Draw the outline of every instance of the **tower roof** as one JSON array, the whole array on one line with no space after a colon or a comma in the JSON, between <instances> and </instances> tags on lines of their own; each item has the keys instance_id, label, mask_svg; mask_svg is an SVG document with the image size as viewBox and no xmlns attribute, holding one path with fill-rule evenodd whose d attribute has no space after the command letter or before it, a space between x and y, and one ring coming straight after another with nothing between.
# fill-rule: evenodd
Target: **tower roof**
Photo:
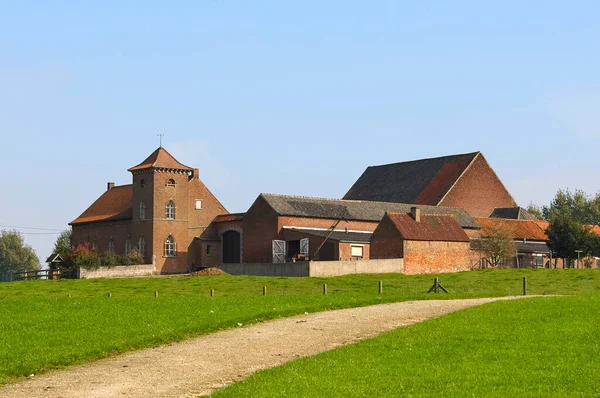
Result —
<instances>
[{"instance_id":1,"label":"tower roof","mask_svg":"<svg viewBox=\"0 0 600 398\"><path fill-rule=\"evenodd\" d=\"M173 169L176 170L193 171L193 169L183 164L178 161L165 149L161 146L154 151L151 155L147 157L144 161L137 165L127 170L131 172L139 170L155 168Z\"/></svg>"}]
</instances>

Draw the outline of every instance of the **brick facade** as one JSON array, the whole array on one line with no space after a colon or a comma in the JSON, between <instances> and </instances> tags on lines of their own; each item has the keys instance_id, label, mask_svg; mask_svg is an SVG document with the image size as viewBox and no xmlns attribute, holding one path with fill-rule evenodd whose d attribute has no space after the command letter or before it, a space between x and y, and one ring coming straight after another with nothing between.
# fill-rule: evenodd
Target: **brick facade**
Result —
<instances>
[{"instance_id":1,"label":"brick facade","mask_svg":"<svg viewBox=\"0 0 600 398\"><path fill-rule=\"evenodd\" d=\"M467 271L471 269L470 248L468 242L421 241L410 241L404 240L404 272L407 274L416 274Z\"/></svg>"}]
</instances>

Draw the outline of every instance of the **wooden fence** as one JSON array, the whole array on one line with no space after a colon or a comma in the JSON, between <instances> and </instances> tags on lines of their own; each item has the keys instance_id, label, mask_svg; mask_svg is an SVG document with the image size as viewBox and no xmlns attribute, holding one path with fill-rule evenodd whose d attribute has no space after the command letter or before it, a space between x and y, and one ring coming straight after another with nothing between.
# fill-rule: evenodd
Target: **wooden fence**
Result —
<instances>
[{"instance_id":1,"label":"wooden fence","mask_svg":"<svg viewBox=\"0 0 600 398\"><path fill-rule=\"evenodd\" d=\"M68 271L58 270L39 270L35 271L13 272L4 273L0 273L0 282L22 281L25 280L50 280L71 279L75 279L78 277L77 270Z\"/></svg>"}]
</instances>

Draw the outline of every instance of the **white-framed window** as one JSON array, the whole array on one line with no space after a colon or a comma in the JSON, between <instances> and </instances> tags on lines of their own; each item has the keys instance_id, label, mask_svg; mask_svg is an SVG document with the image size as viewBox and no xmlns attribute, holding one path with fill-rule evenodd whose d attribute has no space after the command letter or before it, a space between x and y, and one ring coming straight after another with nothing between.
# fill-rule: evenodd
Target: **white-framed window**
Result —
<instances>
[{"instance_id":1,"label":"white-framed window","mask_svg":"<svg viewBox=\"0 0 600 398\"><path fill-rule=\"evenodd\" d=\"M143 236L139 238L138 245L138 249L142 257L146 257L146 242L144 237Z\"/></svg>"},{"instance_id":2,"label":"white-framed window","mask_svg":"<svg viewBox=\"0 0 600 398\"><path fill-rule=\"evenodd\" d=\"M363 258L364 247L363 246L355 245L351 245L351 256L354 258Z\"/></svg>"},{"instance_id":3,"label":"white-framed window","mask_svg":"<svg viewBox=\"0 0 600 398\"><path fill-rule=\"evenodd\" d=\"M141 220L144 220L146 217L146 206L144 202L142 200L139 205L139 215Z\"/></svg>"},{"instance_id":4,"label":"white-framed window","mask_svg":"<svg viewBox=\"0 0 600 398\"><path fill-rule=\"evenodd\" d=\"M130 255L133 249L131 239L127 238L125 242L125 255Z\"/></svg>"},{"instance_id":5,"label":"white-framed window","mask_svg":"<svg viewBox=\"0 0 600 398\"><path fill-rule=\"evenodd\" d=\"M164 245L164 256L167 257L175 257L176 251L176 243L174 239L170 234L165 240Z\"/></svg>"},{"instance_id":6,"label":"white-framed window","mask_svg":"<svg viewBox=\"0 0 600 398\"><path fill-rule=\"evenodd\" d=\"M202 209L202 200L198 199L196 199L195 202L195 209L198 210Z\"/></svg>"},{"instance_id":7,"label":"white-framed window","mask_svg":"<svg viewBox=\"0 0 600 398\"><path fill-rule=\"evenodd\" d=\"M167 180L166 185L166 186L170 187L174 187L175 185L175 180L171 178Z\"/></svg>"},{"instance_id":8,"label":"white-framed window","mask_svg":"<svg viewBox=\"0 0 600 398\"><path fill-rule=\"evenodd\" d=\"M169 219L175 219L176 217L176 208L174 203L171 199L166 205L166 218Z\"/></svg>"},{"instance_id":9,"label":"white-framed window","mask_svg":"<svg viewBox=\"0 0 600 398\"><path fill-rule=\"evenodd\" d=\"M108 245L108 251L112 253L115 253L115 244L113 239L111 238Z\"/></svg>"}]
</instances>

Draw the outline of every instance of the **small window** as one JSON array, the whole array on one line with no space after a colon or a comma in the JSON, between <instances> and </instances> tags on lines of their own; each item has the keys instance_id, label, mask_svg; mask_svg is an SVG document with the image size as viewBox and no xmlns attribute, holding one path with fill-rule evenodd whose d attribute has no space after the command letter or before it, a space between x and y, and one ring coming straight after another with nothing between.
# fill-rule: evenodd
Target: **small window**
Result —
<instances>
[{"instance_id":1,"label":"small window","mask_svg":"<svg viewBox=\"0 0 600 398\"><path fill-rule=\"evenodd\" d=\"M146 180L142 179L140 181L140 187L144 187L145 185L145 181Z\"/></svg>"},{"instance_id":2,"label":"small window","mask_svg":"<svg viewBox=\"0 0 600 398\"><path fill-rule=\"evenodd\" d=\"M175 219L176 217L176 208L174 202L171 200L167 203L166 208L166 218L169 219Z\"/></svg>"},{"instance_id":3,"label":"small window","mask_svg":"<svg viewBox=\"0 0 600 398\"><path fill-rule=\"evenodd\" d=\"M139 209L139 215L141 220L144 220L146 217L146 206L144 202L140 202Z\"/></svg>"},{"instance_id":4,"label":"small window","mask_svg":"<svg viewBox=\"0 0 600 398\"><path fill-rule=\"evenodd\" d=\"M202 200L198 200L198 198L195 202L195 207L197 210L202 209Z\"/></svg>"},{"instance_id":5,"label":"small window","mask_svg":"<svg viewBox=\"0 0 600 398\"><path fill-rule=\"evenodd\" d=\"M164 243L164 253L165 257L175 257L176 249L176 244L173 237L170 234L166 239Z\"/></svg>"},{"instance_id":6,"label":"small window","mask_svg":"<svg viewBox=\"0 0 600 398\"><path fill-rule=\"evenodd\" d=\"M166 186L169 186L174 187L175 185L175 180L173 179L168 179L166 183Z\"/></svg>"},{"instance_id":7,"label":"small window","mask_svg":"<svg viewBox=\"0 0 600 398\"><path fill-rule=\"evenodd\" d=\"M125 255L129 256L130 254L131 256L132 248L133 250L131 239L128 238L125 243Z\"/></svg>"},{"instance_id":8,"label":"small window","mask_svg":"<svg viewBox=\"0 0 600 398\"><path fill-rule=\"evenodd\" d=\"M207 245L206 248L206 254L207 256L211 256L212 249L212 245Z\"/></svg>"},{"instance_id":9,"label":"small window","mask_svg":"<svg viewBox=\"0 0 600 398\"><path fill-rule=\"evenodd\" d=\"M94 241L92 246L92 250L96 251L100 250L99 249L97 241Z\"/></svg>"},{"instance_id":10,"label":"small window","mask_svg":"<svg viewBox=\"0 0 600 398\"><path fill-rule=\"evenodd\" d=\"M363 246L351 246L351 256L355 258L363 258Z\"/></svg>"},{"instance_id":11,"label":"small window","mask_svg":"<svg viewBox=\"0 0 600 398\"><path fill-rule=\"evenodd\" d=\"M112 253L115 253L115 244L113 239L110 239L108 246L108 251Z\"/></svg>"},{"instance_id":12,"label":"small window","mask_svg":"<svg viewBox=\"0 0 600 398\"><path fill-rule=\"evenodd\" d=\"M141 256L144 257L146 256L146 242L144 236L140 237L138 244L138 249L140 253Z\"/></svg>"}]
</instances>

